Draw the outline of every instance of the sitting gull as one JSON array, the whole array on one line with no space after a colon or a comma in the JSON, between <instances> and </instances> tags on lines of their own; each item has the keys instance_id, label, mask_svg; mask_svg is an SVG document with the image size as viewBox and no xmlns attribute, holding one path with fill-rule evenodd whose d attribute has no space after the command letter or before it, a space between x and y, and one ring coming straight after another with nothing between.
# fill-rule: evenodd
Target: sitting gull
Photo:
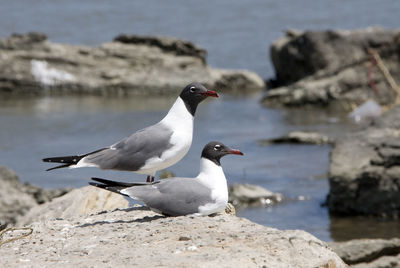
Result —
<instances>
[{"instance_id":1,"label":"sitting gull","mask_svg":"<svg viewBox=\"0 0 400 268\"><path fill-rule=\"evenodd\" d=\"M190 178L176 177L164 179L160 181L144 183L131 183L119 182L97 178L92 178L95 182L89 182L90 185L111 191L141 201L152 210L158 213L169 216L177 216L188 215L201 216L208 215L223 211L226 207L228 200L228 193L227 182L222 168L220 162L220 158L228 154L232 154L243 155L241 151L230 148L219 142L210 142L204 148L201 155L200 168L200 174L195 178Z\"/></svg>"}]
</instances>

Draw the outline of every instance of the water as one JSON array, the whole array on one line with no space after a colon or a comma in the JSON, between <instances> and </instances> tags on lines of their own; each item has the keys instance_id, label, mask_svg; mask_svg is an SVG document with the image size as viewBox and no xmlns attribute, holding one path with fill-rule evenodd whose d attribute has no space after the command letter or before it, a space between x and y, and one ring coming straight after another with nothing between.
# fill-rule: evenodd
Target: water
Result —
<instances>
[{"instance_id":1,"label":"water","mask_svg":"<svg viewBox=\"0 0 400 268\"><path fill-rule=\"evenodd\" d=\"M330 29L335 28L350 29L377 26L392 28L399 27L400 2L396 0L376 1L372 0L334 1L315 1L311 0L295 1L255 0L242 1L234 0L199 1L191 0L160 1L154 0L140 1L118 0L93 0L81 1L77 0L61 1L39 0L2 0L0 12L0 36L8 36L14 32L40 31L46 33L51 41L76 44L95 45L112 40L119 33L129 33L174 36L192 41L208 50L208 63L217 67L247 69L255 71L263 77L272 76L273 72L269 59L269 44L282 36L285 30L291 28L304 30Z\"/></svg>"},{"instance_id":2,"label":"water","mask_svg":"<svg viewBox=\"0 0 400 268\"><path fill-rule=\"evenodd\" d=\"M181 162L167 169L178 175L185 176L196 176L198 172L200 154L204 145L211 140L217 140L244 152L245 156L228 156L221 160L229 183L248 183L260 185L274 191L283 193L288 201L273 207L241 210L239 215L268 226L284 229L303 229L312 233L323 240L331 240L330 219L326 208L321 206L328 191L326 176L329 164L329 146L295 145L280 145L260 146L260 140L279 136L293 130L321 131L335 137L355 127L342 116L329 111L319 112L311 109L301 110L280 110L263 108L259 103L259 95L240 97L224 95L217 99L210 99L200 105L196 113L193 145L186 157ZM87 185L90 177L95 176L130 181L144 181L144 176L128 172L110 171L102 171L94 168L72 169L60 169L49 172L44 171L53 165L40 161L45 157L88 152L113 143L136 130L156 122L163 117L173 102L174 98L109 98L89 96L85 97L56 97L5 99L0 100L0 150L0 163L12 169L19 175L22 181L27 181L46 188L69 187L79 187Z\"/></svg>"},{"instance_id":3,"label":"water","mask_svg":"<svg viewBox=\"0 0 400 268\"><path fill-rule=\"evenodd\" d=\"M203 1L132 1L122 0L110 1L102 0L90 1L2 0L0 36L5 37L14 32L40 31L46 33L51 41L92 46L109 41L120 33L127 33L174 36L192 41L208 50L208 63L215 67L251 69L266 79L274 75L269 58L269 44L282 36L285 29L329 29L336 28L349 29L379 26L390 28L398 27L399 2L395 0L380 2L370 0L340 1L264 1L260 0L242 1L216 0L207 4ZM198 171L199 155L204 144L211 140L219 140L244 152L245 157L231 156L225 157L222 161L229 182L253 183L282 193L288 198L286 202L273 207L241 210L239 215L268 226L284 229L303 229L326 241L365 237L387 237L400 236L399 222L360 218L337 218L329 216L326 207L321 206L328 191L326 176L328 169L330 148L326 146L284 145L260 146L258 140L282 135L292 130L304 130L317 131L337 136L354 128L342 115L329 111L265 109L259 103L260 95L236 97L226 95L217 100L210 100L200 105L196 116L193 146L187 156L179 163L168 169L179 175L195 176ZM125 172L101 171L93 168L44 172L49 165L39 160L44 157L87 152L112 143L138 129L158 121L166 112L174 100L164 98L132 99L92 97L36 98L5 99L0 96L0 162L16 171L22 179L46 188L85 186L91 176L130 180L143 180L143 176Z\"/></svg>"}]
</instances>

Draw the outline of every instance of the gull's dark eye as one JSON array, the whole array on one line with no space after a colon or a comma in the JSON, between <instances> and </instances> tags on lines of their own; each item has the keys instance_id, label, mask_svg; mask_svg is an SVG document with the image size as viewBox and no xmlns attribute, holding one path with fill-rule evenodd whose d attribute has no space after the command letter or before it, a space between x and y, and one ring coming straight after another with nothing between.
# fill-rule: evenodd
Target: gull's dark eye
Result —
<instances>
[{"instance_id":1,"label":"gull's dark eye","mask_svg":"<svg viewBox=\"0 0 400 268\"><path fill-rule=\"evenodd\" d=\"M221 145L218 144L214 146L214 150L218 151L219 150L221 149Z\"/></svg>"},{"instance_id":2,"label":"gull's dark eye","mask_svg":"<svg viewBox=\"0 0 400 268\"><path fill-rule=\"evenodd\" d=\"M193 85L192 87L189 88L191 89L189 89L191 93L194 93L196 89Z\"/></svg>"}]
</instances>

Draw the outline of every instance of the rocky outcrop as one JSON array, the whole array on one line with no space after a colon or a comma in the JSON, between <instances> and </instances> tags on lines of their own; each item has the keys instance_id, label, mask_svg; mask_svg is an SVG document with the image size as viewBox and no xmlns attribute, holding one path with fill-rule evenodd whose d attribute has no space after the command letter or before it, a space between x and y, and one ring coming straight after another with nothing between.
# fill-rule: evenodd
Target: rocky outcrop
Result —
<instances>
[{"instance_id":1,"label":"rocky outcrop","mask_svg":"<svg viewBox=\"0 0 400 268\"><path fill-rule=\"evenodd\" d=\"M337 141L331 153L331 160L329 176L330 191L327 200L327 204L331 213L354 215L358 214L371 215L387 217L400 217L400 138L400 106L397 106L372 123L372 125L364 130L348 135L344 138Z\"/></svg>"},{"instance_id":2,"label":"rocky outcrop","mask_svg":"<svg viewBox=\"0 0 400 268\"><path fill-rule=\"evenodd\" d=\"M233 204L237 208L253 207L271 205L282 202L284 198L282 194L272 192L260 186L248 184L233 184L229 186L229 202Z\"/></svg>"},{"instance_id":3,"label":"rocky outcrop","mask_svg":"<svg viewBox=\"0 0 400 268\"><path fill-rule=\"evenodd\" d=\"M86 186L86 187L75 189L61 197L60 197L49 203L34 207L24 216L19 218L17 222L18 225L25 225L37 221L45 221L50 219L63 218L69 218L75 216L87 215L98 212L108 210L128 208L129 202L121 195L104 190L100 191L94 187L90 186Z\"/></svg>"},{"instance_id":4,"label":"rocky outcrop","mask_svg":"<svg viewBox=\"0 0 400 268\"><path fill-rule=\"evenodd\" d=\"M397 94L390 86L387 79L379 68L373 55L379 55L394 80L400 81L400 30L386 30L378 28L368 28L366 29L349 31L343 30L288 32L286 36L278 40L271 45L271 58L276 72L275 89L268 91L262 102L267 105L324 105L338 102L346 108L350 108L348 104L360 104L372 98L382 105L392 104Z\"/></svg>"},{"instance_id":5,"label":"rocky outcrop","mask_svg":"<svg viewBox=\"0 0 400 268\"><path fill-rule=\"evenodd\" d=\"M339 255L346 264L353 265L350 267L364 267L368 268L389 267L400 267L400 238L394 238L389 240L379 239L359 239L342 242L334 242L329 244L332 249Z\"/></svg>"},{"instance_id":6,"label":"rocky outcrop","mask_svg":"<svg viewBox=\"0 0 400 268\"><path fill-rule=\"evenodd\" d=\"M18 177L15 173L4 166L0 166L0 181L1 185L0 190L0 230L9 224L14 224L19 216L26 214L32 207L48 202L55 198L63 195L69 191L69 189L60 189L48 190L37 187L28 183L23 184L19 181Z\"/></svg>"},{"instance_id":7,"label":"rocky outcrop","mask_svg":"<svg viewBox=\"0 0 400 268\"><path fill-rule=\"evenodd\" d=\"M261 145L276 144L286 143L293 144L309 144L318 145L329 144L333 144L333 140L327 136L319 133L313 132L293 131L283 136L275 138L262 140L260 142Z\"/></svg>"},{"instance_id":8,"label":"rocky outcrop","mask_svg":"<svg viewBox=\"0 0 400 268\"><path fill-rule=\"evenodd\" d=\"M7 258L0 258L0 267L7 267L36 266L34 267L57 266L129 267L133 266L194 267L336 267L346 267L340 258L323 242L301 230L283 231L259 225L242 218L225 214L209 217L164 217L140 206L127 209L121 209L88 215L69 215L43 221L37 221L29 225L34 230L31 235L0 246L0 255Z\"/></svg>"},{"instance_id":9,"label":"rocky outcrop","mask_svg":"<svg viewBox=\"0 0 400 268\"><path fill-rule=\"evenodd\" d=\"M165 37L151 37L127 35L118 36L113 42L103 44L97 47L74 46L49 42L44 34L36 33L30 33L22 35L15 34L6 39L0 39L0 92L35 94L69 94L73 93L109 95L156 95L177 94L187 84L194 81L203 83L209 87L218 91L243 92L250 90L259 90L265 88L264 81L257 75L249 71L240 71L216 69L207 65L205 61L206 51L189 42Z\"/></svg>"}]
</instances>

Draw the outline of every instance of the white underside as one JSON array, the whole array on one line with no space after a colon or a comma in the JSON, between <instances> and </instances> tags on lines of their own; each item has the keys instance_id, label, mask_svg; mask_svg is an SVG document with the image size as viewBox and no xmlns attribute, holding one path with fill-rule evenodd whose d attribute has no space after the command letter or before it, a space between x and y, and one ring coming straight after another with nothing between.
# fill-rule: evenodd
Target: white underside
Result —
<instances>
[{"instance_id":1,"label":"white underside","mask_svg":"<svg viewBox=\"0 0 400 268\"><path fill-rule=\"evenodd\" d=\"M70 168L74 168L89 167L95 167L99 168L99 166L98 165L93 163L89 163L85 162L85 158L82 158L76 165L72 165L68 167Z\"/></svg>"},{"instance_id":2,"label":"white underside","mask_svg":"<svg viewBox=\"0 0 400 268\"><path fill-rule=\"evenodd\" d=\"M159 157L155 157L148 159L143 167L135 173L153 175L159 170L161 170L173 165L183 158L189 150L192 143L193 131L193 116L188 111L182 99L179 96L178 98L168 113L160 123L163 124L172 129L173 133L170 140L172 147L167 150Z\"/></svg>"},{"instance_id":3,"label":"white underside","mask_svg":"<svg viewBox=\"0 0 400 268\"><path fill-rule=\"evenodd\" d=\"M222 167L217 165L213 162L205 158L201 158L200 167L200 172L196 179L197 179L203 184L207 187L211 189L211 197L214 201L199 207L199 212L195 214L202 215L208 215L219 212L224 211L228 202L228 194L227 181L223 171Z\"/></svg>"}]
</instances>

